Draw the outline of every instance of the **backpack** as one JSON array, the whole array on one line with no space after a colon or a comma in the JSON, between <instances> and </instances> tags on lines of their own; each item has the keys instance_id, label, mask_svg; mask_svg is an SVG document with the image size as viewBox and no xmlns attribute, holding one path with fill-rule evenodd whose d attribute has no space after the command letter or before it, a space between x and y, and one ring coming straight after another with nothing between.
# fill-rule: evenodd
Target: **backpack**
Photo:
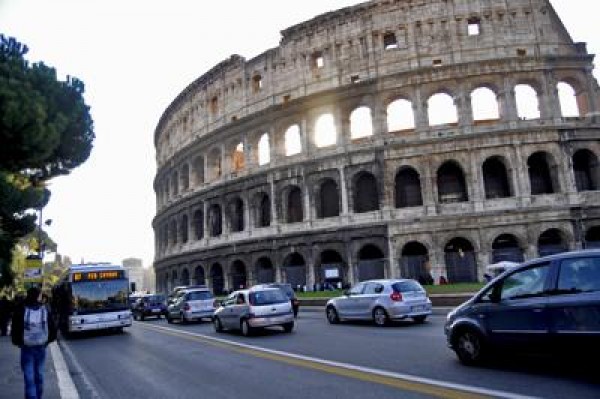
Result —
<instances>
[{"instance_id":1,"label":"backpack","mask_svg":"<svg viewBox=\"0 0 600 399\"><path fill-rule=\"evenodd\" d=\"M24 323L24 331L23 342L25 346L38 346L48 344L48 312L45 306L41 306L37 309L33 309L25 306Z\"/></svg>"}]
</instances>

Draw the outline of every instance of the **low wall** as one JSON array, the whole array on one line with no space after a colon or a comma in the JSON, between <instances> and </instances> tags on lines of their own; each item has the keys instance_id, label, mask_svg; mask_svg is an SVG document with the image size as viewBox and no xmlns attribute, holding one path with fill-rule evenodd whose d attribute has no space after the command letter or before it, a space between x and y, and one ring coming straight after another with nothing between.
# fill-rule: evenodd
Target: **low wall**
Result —
<instances>
[{"instance_id":1,"label":"low wall","mask_svg":"<svg viewBox=\"0 0 600 399\"><path fill-rule=\"evenodd\" d=\"M435 294L429 295L429 299L430 298L434 307L454 307L459 305L471 298L474 295L471 293L462 293L460 294ZM299 298L300 306L324 306L329 298Z\"/></svg>"}]
</instances>

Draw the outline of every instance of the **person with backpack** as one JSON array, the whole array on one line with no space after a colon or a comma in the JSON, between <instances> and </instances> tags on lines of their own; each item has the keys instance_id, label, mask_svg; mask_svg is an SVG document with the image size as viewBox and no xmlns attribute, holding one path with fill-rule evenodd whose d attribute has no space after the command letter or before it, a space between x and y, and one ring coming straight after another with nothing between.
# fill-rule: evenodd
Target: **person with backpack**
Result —
<instances>
[{"instance_id":1,"label":"person with backpack","mask_svg":"<svg viewBox=\"0 0 600 399\"><path fill-rule=\"evenodd\" d=\"M21 366L24 376L26 399L41 399L43 393L44 369L47 345L55 340L57 332L51 312L46 305L41 303L41 290L35 286L28 289L26 297L22 304L13 312L11 335L13 344L21 348Z\"/></svg>"}]
</instances>

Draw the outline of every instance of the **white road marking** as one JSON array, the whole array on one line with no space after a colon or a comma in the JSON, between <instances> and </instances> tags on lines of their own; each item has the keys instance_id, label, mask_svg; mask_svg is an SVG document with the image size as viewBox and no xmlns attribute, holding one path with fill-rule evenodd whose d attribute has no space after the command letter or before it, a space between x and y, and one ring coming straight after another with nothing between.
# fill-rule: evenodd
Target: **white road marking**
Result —
<instances>
[{"instance_id":1,"label":"white road marking","mask_svg":"<svg viewBox=\"0 0 600 399\"><path fill-rule=\"evenodd\" d=\"M97 391L89 380L86 375L83 371L83 369L70 349L67 343L62 340L61 346L66 355L70 360L76 372L81 378L86 390L90 393L90 397L93 399L97 399L101 398Z\"/></svg>"},{"instance_id":2,"label":"white road marking","mask_svg":"<svg viewBox=\"0 0 600 399\"><path fill-rule=\"evenodd\" d=\"M56 342L54 342L49 345L55 370L57 375L59 390L61 399L79 399L79 395L68 369L60 348Z\"/></svg>"},{"instance_id":3,"label":"white road marking","mask_svg":"<svg viewBox=\"0 0 600 399\"><path fill-rule=\"evenodd\" d=\"M350 364L301 355L244 344L203 334L195 333L174 328L153 325L151 326L143 326L149 329L159 329L184 335L187 335L231 346L275 355L324 365L334 367L366 373L384 377L413 382L444 388L458 390L478 394L510 399L537 399L536 397L517 394L509 392L476 387L462 384L435 380L427 378L406 374L393 372Z\"/></svg>"}]
</instances>

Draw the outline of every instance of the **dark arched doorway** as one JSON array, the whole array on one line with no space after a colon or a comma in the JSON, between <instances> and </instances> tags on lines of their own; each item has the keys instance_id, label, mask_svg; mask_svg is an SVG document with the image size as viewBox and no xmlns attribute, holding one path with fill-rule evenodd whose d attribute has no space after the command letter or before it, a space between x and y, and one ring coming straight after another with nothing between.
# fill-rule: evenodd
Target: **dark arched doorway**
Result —
<instances>
[{"instance_id":1,"label":"dark arched doorway","mask_svg":"<svg viewBox=\"0 0 600 399\"><path fill-rule=\"evenodd\" d=\"M316 273L317 279L317 283L319 284L319 288L341 288L347 280L346 279L346 268L342 257L336 250L326 250L320 253L320 261L318 269Z\"/></svg>"},{"instance_id":2,"label":"dark arched doorway","mask_svg":"<svg viewBox=\"0 0 600 399\"><path fill-rule=\"evenodd\" d=\"M299 187L295 186L289 190L287 197L287 223L297 223L303 221L303 208L302 193Z\"/></svg>"},{"instance_id":3,"label":"dark arched doorway","mask_svg":"<svg viewBox=\"0 0 600 399\"><path fill-rule=\"evenodd\" d=\"M232 265L231 270L231 280L232 290L243 289L247 287L247 280L246 267L244 263L240 260L236 260Z\"/></svg>"},{"instance_id":4,"label":"dark arched doorway","mask_svg":"<svg viewBox=\"0 0 600 399\"><path fill-rule=\"evenodd\" d=\"M501 234L492 242L492 263L497 263L503 261L515 262L520 263L524 261L524 252L515 236L508 234Z\"/></svg>"},{"instance_id":5,"label":"dark arched doorway","mask_svg":"<svg viewBox=\"0 0 600 399\"><path fill-rule=\"evenodd\" d=\"M275 281L275 271L272 263L270 259L266 257L262 257L257 261L256 266L256 273L257 283L261 284L264 283L270 283Z\"/></svg>"},{"instance_id":6,"label":"dark arched doorway","mask_svg":"<svg viewBox=\"0 0 600 399\"><path fill-rule=\"evenodd\" d=\"M433 282L430 272L429 258L427 249L423 244L413 241L408 243L403 247L400 261L401 275L404 278L409 278L417 280L422 284L432 284Z\"/></svg>"},{"instance_id":7,"label":"dark arched doorway","mask_svg":"<svg viewBox=\"0 0 600 399\"><path fill-rule=\"evenodd\" d=\"M366 172L362 172L355 178L354 197L354 213L361 213L379 210L379 192L377 186L377 180L373 174Z\"/></svg>"},{"instance_id":8,"label":"dark arched doorway","mask_svg":"<svg viewBox=\"0 0 600 399\"><path fill-rule=\"evenodd\" d=\"M595 154L588 150L584 149L576 152L573 156L573 168L577 190L578 191L589 191L598 190L600 186L599 184L600 174L598 164L598 160Z\"/></svg>"},{"instance_id":9,"label":"dark arched doorway","mask_svg":"<svg viewBox=\"0 0 600 399\"><path fill-rule=\"evenodd\" d=\"M540 257L556 254L568 251L568 246L565 240L564 240L562 232L555 228L547 230L541 234L538 240L538 252Z\"/></svg>"},{"instance_id":10,"label":"dark arched doorway","mask_svg":"<svg viewBox=\"0 0 600 399\"><path fill-rule=\"evenodd\" d=\"M453 283L474 282L478 282L476 257L472 244L466 239L458 237L451 240L445 245L445 259L448 282Z\"/></svg>"},{"instance_id":11,"label":"dark arched doorway","mask_svg":"<svg viewBox=\"0 0 600 399\"><path fill-rule=\"evenodd\" d=\"M511 196L511 192L507 170L505 165L502 161L500 157L493 157L488 159L484 162L482 167L486 199L506 198Z\"/></svg>"},{"instance_id":12,"label":"dark arched doorway","mask_svg":"<svg viewBox=\"0 0 600 399\"><path fill-rule=\"evenodd\" d=\"M319 200L317 210L317 218L326 218L339 216L340 212L340 205L339 192L337 184L333 179L327 179L321 184L319 194Z\"/></svg>"},{"instance_id":13,"label":"dark arched doorway","mask_svg":"<svg viewBox=\"0 0 600 399\"><path fill-rule=\"evenodd\" d=\"M203 267L201 266L197 266L194 271L194 281L196 285L205 285L205 272Z\"/></svg>"},{"instance_id":14,"label":"dark arched doorway","mask_svg":"<svg viewBox=\"0 0 600 399\"><path fill-rule=\"evenodd\" d=\"M385 271L384 267L385 263L385 257L383 252L376 246L371 244L367 244L360 249L358 256L358 280L363 281L373 279L381 279L385 277Z\"/></svg>"},{"instance_id":15,"label":"dark arched doorway","mask_svg":"<svg viewBox=\"0 0 600 399\"><path fill-rule=\"evenodd\" d=\"M584 247L587 249L600 249L600 226L594 226L589 229L586 233L585 238L585 243Z\"/></svg>"},{"instance_id":16,"label":"dark arched doorway","mask_svg":"<svg viewBox=\"0 0 600 399\"><path fill-rule=\"evenodd\" d=\"M296 253L292 253L285 258L284 265L285 281L291 284L294 289L298 289L306 284L306 267L304 258L300 254Z\"/></svg>"},{"instance_id":17,"label":"dark arched doorway","mask_svg":"<svg viewBox=\"0 0 600 399\"><path fill-rule=\"evenodd\" d=\"M212 265L210 272L210 278L214 295L220 295L224 294L224 281L223 270L219 262Z\"/></svg>"},{"instance_id":18,"label":"dark arched doorway","mask_svg":"<svg viewBox=\"0 0 600 399\"><path fill-rule=\"evenodd\" d=\"M456 162L452 161L447 161L437 170L437 176L438 198L440 203L451 203L468 201L468 195L466 181L462 170Z\"/></svg>"},{"instance_id":19,"label":"dark arched doorway","mask_svg":"<svg viewBox=\"0 0 600 399\"><path fill-rule=\"evenodd\" d=\"M395 207L400 208L420 206L423 205L422 198L420 178L417 172L413 168L405 167L398 172L395 179Z\"/></svg>"}]
</instances>

